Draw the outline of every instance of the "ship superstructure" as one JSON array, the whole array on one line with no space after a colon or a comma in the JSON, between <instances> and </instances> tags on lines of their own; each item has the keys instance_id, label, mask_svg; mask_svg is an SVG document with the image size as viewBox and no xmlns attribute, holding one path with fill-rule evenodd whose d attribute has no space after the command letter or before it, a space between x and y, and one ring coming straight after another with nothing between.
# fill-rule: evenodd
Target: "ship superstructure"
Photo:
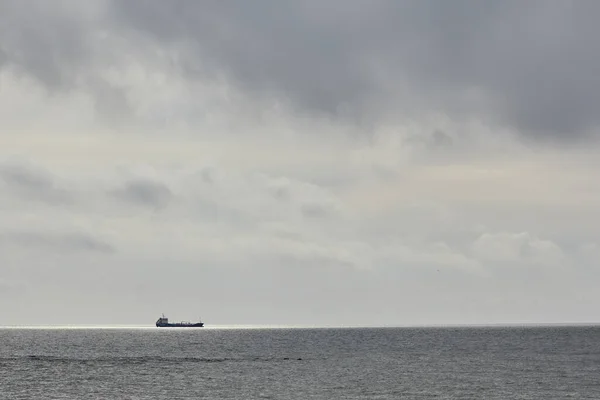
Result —
<instances>
[{"instance_id":1,"label":"ship superstructure","mask_svg":"<svg viewBox=\"0 0 600 400\"><path fill-rule=\"evenodd\" d=\"M169 319L163 315L156 321L156 327L203 327L204 323L200 321L195 323L189 322L184 321L175 323L169 323Z\"/></svg>"}]
</instances>

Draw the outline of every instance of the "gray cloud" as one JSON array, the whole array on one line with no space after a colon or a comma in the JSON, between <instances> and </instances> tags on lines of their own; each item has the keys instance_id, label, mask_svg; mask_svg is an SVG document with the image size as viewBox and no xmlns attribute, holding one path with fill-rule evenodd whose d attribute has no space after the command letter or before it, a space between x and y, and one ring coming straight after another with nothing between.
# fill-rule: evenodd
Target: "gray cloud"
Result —
<instances>
[{"instance_id":1,"label":"gray cloud","mask_svg":"<svg viewBox=\"0 0 600 400\"><path fill-rule=\"evenodd\" d=\"M197 2L186 0L162 1L152 0L143 2L129 1L61 2L51 7L40 1L3 2L0 46L3 62L39 79L51 88L70 88L77 86L94 94L100 112L120 118L127 109L127 83L108 83L100 71L122 72L126 59L118 50L129 52L128 60L139 60L145 52L167 56L172 75L182 73L188 81L212 79L224 76L248 94L290 103L296 112L331 116L372 126L382 119L431 113L445 113L459 119L473 117L536 136L571 138L595 129L599 122L600 82L596 77L600 62L595 42L599 32L595 19L600 7L597 2L583 1L481 2L461 0L448 3L437 1L350 1L279 3L263 1Z\"/></svg>"},{"instance_id":2,"label":"gray cloud","mask_svg":"<svg viewBox=\"0 0 600 400\"><path fill-rule=\"evenodd\" d=\"M310 218L323 218L331 215L332 211L324 204L307 203L301 205L301 211L304 216Z\"/></svg>"},{"instance_id":3,"label":"gray cloud","mask_svg":"<svg viewBox=\"0 0 600 400\"><path fill-rule=\"evenodd\" d=\"M157 208L161 208L166 207L173 195L170 189L165 185L161 183L145 180L137 180L129 182L119 189L112 191L112 194L118 198L135 204Z\"/></svg>"},{"instance_id":4,"label":"gray cloud","mask_svg":"<svg viewBox=\"0 0 600 400\"><path fill-rule=\"evenodd\" d=\"M124 88L110 82L106 76L106 71L115 66L115 43L110 42L107 32L107 22L103 17L106 1L98 0L84 3L71 0L60 0L51 4L38 0L22 1L9 1L0 3L0 66L14 70L17 74L32 77L41 83L54 94L81 91L91 96L97 113L104 122L119 122L132 115Z\"/></svg>"},{"instance_id":5,"label":"gray cloud","mask_svg":"<svg viewBox=\"0 0 600 400\"><path fill-rule=\"evenodd\" d=\"M111 253L115 252L115 248L111 245L90 235L81 232L60 234L62 233L48 233L28 231L12 231L8 232L0 233L0 245L15 245L29 249L39 247L69 252L84 252Z\"/></svg>"},{"instance_id":6,"label":"gray cloud","mask_svg":"<svg viewBox=\"0 0 600 400\"><path fill-rule=\"evenodd\" d=\"M16 158L0 162L0 289L6 301L21 305L4 316L7 323L151 323L159 311L177 310L184 319L200 311L209 323L375 324L573 320L592 320L596 315L599 248L595 220L600 204L597 146L524 147L522 138L581 139L598 124L595 37L595 2L501 2L364 1L240 2L70 0L0 1L0 146ZM30 291L6 290L6 286L22 282ZM154 295L166 287L178 287L169 297ZM521 137L497 133L515 128ZM106 122L120 124L118 130L107 129Z\"/></svg>"},{"instance_id":7,"label":"gray cloud","mask_svg":"<svg viewBox=\"0 0 600 400\"><path fill-rule=\"evenodd\" d=\"M215 71L226 74L247 90L290 100L298 109L337 115L356 115L364 119L381 117L378 110L407 115L416 111L439 112L478 117L532 133L564 135L576 135L597 126L600 85L595 72L600 66L600 59L593 50L598 30L594 17L600 9L596 2L529 2L526 6L516 0L501 3L462 1L447 3L436 1L401 2L387 1L361 2L353 1L285 3L259 2L219 2L199 3L183 0L168 4L158 1L145 2L143 9L134 2L115 2L114 13L121 27L134 29L153 38L158 46L184 42L189 52L180 60L190 76L207 65Z\"/></svg>"},{"instance_id":8,"label":"gray cloud","mask_svg":"<svg viewBox=\"0 0 600 400\"><path fill-rule=\"evenodd\" d=\"M80 73L91 60L89 50L85 43L94 32L86 23L89 19L84 18L84 7L77 7L75 2L62 0L51 5L42 1L33 0L24 2L16 1L1 2L0 13L2 22L0 26L0 52L4 54L5 65L13 66L38 79L51 89L73 88L77 84Z\"/></svg>"},{"instance_id":9,"label":"gray cloud","mask_svg":"<svg viewBox=\"0 0 600 400\"><path fill-rule=\"evenodd\" d=\"M72 200L68 192L56 184L52 176L44 171L30 166L19 164L4 163L0 165L0 178L9 188L21 197L27 200L36 201L40 201L52 204L62 204L71 202Z\"/></svg>"}]
</instances>

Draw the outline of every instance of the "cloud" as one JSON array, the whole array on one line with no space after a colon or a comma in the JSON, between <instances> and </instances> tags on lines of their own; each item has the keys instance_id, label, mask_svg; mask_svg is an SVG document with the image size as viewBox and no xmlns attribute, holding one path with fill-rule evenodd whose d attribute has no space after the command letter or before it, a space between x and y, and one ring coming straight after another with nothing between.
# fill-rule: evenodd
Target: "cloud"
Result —
<instances>
[{"instance_id":1,"label":"cloud","mask_svg":"<svg viewBox=\"0 0 600 400\"><path fill-rule=\"evenodd\" d=\"M596 36L595 3L538 2L466 3L370 1L234 2L59 0L50 6L40 0L0 1L0 146L6 154L0 165L0 280L22 283L31 289L19 297L20 308L4 318L15 323L38 323L49 314L47 323L148 323L161 311L178 310L185 319L200 312L211 323L393 324L589 320L596 317L598 260L596 216L600 210L598 144L592 140L598 125L598 57L591 50ZM14 290L2 298L15 302ZM154 295L168 287L169 296Z\"/></svg>"},{"instance_id":2,"label":"cloud","mask_svg":"<svg viewBox=\"0 0 600 400\"><path fill-rule=\"evenodd\" d=\"M316 204L305 204L301 206L301 211L303 215L309 218L319 218L326 217L329 213L329 212L326 207Z\"/></svg>"},{"instance_id":3,"label":"cloud","mask_svg":"<svg viewBox=\"0 0 600 400\"><path fill-rule=\"evenodd\" d=\"M526 7L514 0L497 4L476 4L463 0L444 5L434 1L398 2L382 0L368 3L338 0L324 5L314 0L291 5L266 2L200 3L178 0L168 4L155 0L145 2L97 1L86 2L62 1L52 8L40 1L5 2L0 13L4 22L0 42L2 65L36 78L51 90L80 90L92 94L99 114L115 123L130 118L153 118L139 107L144 86L154 79L182 79L190 90L197 84L206 89L207 82L219 82L222 90L237 91L252 100L262 99L265 104L287 105L295 114L321 116L360 125L368 131L401 121L441 114L456 120L472 119L530 136L570 141L597 131L600 84L595 76L600 60L592 51L597 28L593 17L600 7L594 2L531 1Z\"/></svg>"},{"instance_id":4,"label":"cloud","mask_svg":"<svg viewBox=\"0 0 600 400\"><path fill-rule=\"evenodd\" d=\"M584 283L596 276L593 266L598 258L593 244L574 251L560 242L560 237L547 238L551 230L534 221L556 221L537 217L526 219L528 213L481 200L478 207L485 207L486 213L466 212L456 206L478 191L507 183L491 182L486 174L472 182L475 192L468 186L461 187L455 204L440 196L455 182L451 172L447 182L439 175L417 175L414 182L406 179L406 172L382 182L366 178L372 190L359 186L322 186L288 176L273 175L217 163L211 167L212 180L204 180L204 164L187 163L185 168L140 164L126 172L110 163L101 171L86 168L58 170L43 166L56 181L75 181L78 193L88 193L74 205L58 208L41 202L29 218L15 202L1 212L2 229L0 258L5 279L26 282L32 289L28 292L47 297L55 308L60 305L62 318L91 323L131 323L132 315L139 315L139 324L154 316L155 309L171 308L183 314L198 313L197 304L209 304L201 313L213 323L251 323L256 321L286 323L352 323L381 324L388 320L408 323L481 322L496 318L533 320L545 310L537 305L540 298L548 298L551 305L557 303L550 294L562 286L563 291L589 293ZM305 204L317 204L336 213L311 219L302 213ZM22 302L24 315L42 313L30 293ZM79 303L98 310L93 318L62 298L75 297ZM399 197L387 201L384 189L397 189L399 194L415 196L413 203ZM166 285L181 289L162 300L152 295ZM157 204L168 204L149 219L143 208L155 209ZM214 296L227 297L227 302L210 305ZM414 304L415 310L400 310L398 304ZM120 303L123 308L116 314L107 311ZM354 189L370 202L355 200ZM519 234L518 224L525 224L530 229ZM503 217L502 213L514 214L515 223ZM429 191L418 192L424 188L440 190L434 197ZM283 187L287 194L283 199L275 195ZM535 285L527 271L537 271ZM557 314L586 317L582 309L575 314ZM242 309L232 307L234 302L244 302ZM344 314L349 305L356 311L350 315ZM167 193L168 203L162 203L161 193ZM570 311L578 303L566 300ZM115 201L114 187L122 197ZM14 315L15 322L26 317ZM290 309L295 311L293 320L289 316ZM560 183L552 187L561 192ZM65 295L57 295L57 286Z\"/></svg>"},{"instance_id":5,"label":"cloud","mask_svg":"<svg viewBox=\"0 0 600 400\"><path fill-rule=\"evenodd\" d=\"M52 204L60 204L69 203L71 200L69 193L64 189L60 188L54 181L53 177L49 174L42 170L36 169L32 166L18 163L4 163L0 165L0 177L8 189L26 201L40 201Z\"/></svg>"},{"instance_id":6,"label":"cloud","mask_svg":"<svg viewBox=\"0 0 600 400\"><path fill-rule=\"evenodd\" d=\"M141 180L127 182L122 188L112 191L112 194L116 197L120 199L134 204L156 208L162 208L167 206L173 195L169 188L163 183Z\"/></svg>"},{"instance_id":7,"label":"cloud","mask_svg":"<svg viewBox=\"0 0 600 400\"><path fill-rule=\"evenodd\" d=\"M0 8L0 12L2 16L0 49L2 49L5 67L15 68L37 79L52 90L66 90L75 88L85 74L85 69L94 62L94 47L90 45L101 22L98 18L102 13L104 1L93 1L86 4L70 0L60 0L51 6L41 1L33 0L24 2L14 1L4 2Z\"/></svg>"},{"instance_id":8,"label":"cloud","mask_svg":"<svg viewBox=\"0 0 600 400\"><path fill-rule=\"evenodd\" d=\"M484 262L493 266L499 264L507 266L524 265L531 265L545 267L550 267L565 266L566 259L565 255L560 247L551 241L537 238L526 232L518 233L512 233L504 232L502 233L487 233L482 235L473 242L472 249L473 255Z\"/></svg>"},{"instance_id":9,"label":"cloud","mask_svg":"<svg viewBox=\"0 0 600 400\"><path fill-rule=\"evenodd\" d=\"M142 9L134 2L114 2L113 14L118 24L125 32L136 31L147 36L159 46L181 46L180 63L190 79L208 74L225 74L244 89L256 95L272 96L282 101L290 101L297 110L373 122L390 114L408 116L418 113L448 113L453 116L482 118L487 123L515 127L524 134L549 135L566 139L583 134L597 126L598 83L594 76L600 60L590 52L595 35L594 16L598 7L595 3L533 2L524 7L516 0L494 5L461 1L446 5L431 1L407 2L377 1L368 3L340 1L322 5L315 1L292 5L260 2L249 5L243 2L199 4L182 0L168 5L152 0Z\"/></svg>"},{"instance_id":10,"label":"cloud","mask_svg":"<svg viewBox=\"0 0 600 400\"><path fill-rule=\"evenodd\" d=\"M101 240L87 234L78 232L76 233L66 233L62 234L56 233L48 233L28 231L14 231L0 233L0 246L12 245L24 248L30 251L35 248L42 248L52 250L71 252L93 252L109 254L115 252L115 248L111 245Z\"/></svg>"}]
</instances>

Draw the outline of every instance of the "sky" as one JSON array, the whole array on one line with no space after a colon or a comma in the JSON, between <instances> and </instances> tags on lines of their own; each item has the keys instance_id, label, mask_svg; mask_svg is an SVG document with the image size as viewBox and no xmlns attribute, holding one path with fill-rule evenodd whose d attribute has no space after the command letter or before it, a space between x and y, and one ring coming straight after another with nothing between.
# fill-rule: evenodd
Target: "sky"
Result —
<instances>
[{"instance_id":1,"label":"sky","mask_svg":"<svg viewBox=\"0 0 600 400\"><path fill-rule=\"evenodd\" d=\"M598 47L600 3L593 1L396 1L392 0L222 1L1 0L0 9L0 325L152 325L162 312L173 320L202 320L208 325L402 326L407 325L599 322L600 241L597 217L600 211L600 54Z\"/></svg>"}]
</instances>

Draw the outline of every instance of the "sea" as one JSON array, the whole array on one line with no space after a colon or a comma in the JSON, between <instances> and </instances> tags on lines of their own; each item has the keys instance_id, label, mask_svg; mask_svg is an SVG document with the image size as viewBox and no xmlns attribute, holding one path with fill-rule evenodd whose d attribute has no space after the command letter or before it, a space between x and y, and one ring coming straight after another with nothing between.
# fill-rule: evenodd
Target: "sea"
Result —
<instances>
[{"instance_id":1,"label":"sea","mask_svg":"<svg viewBox=\"0 0 600 400\"><path fill-rule=\"evenodd\" d=\"M600 326L513 326L506 327L353 328L250 328L151 328L0 328L0 399L303 399L600 399Z\"/></svg>"}]
</instances>

